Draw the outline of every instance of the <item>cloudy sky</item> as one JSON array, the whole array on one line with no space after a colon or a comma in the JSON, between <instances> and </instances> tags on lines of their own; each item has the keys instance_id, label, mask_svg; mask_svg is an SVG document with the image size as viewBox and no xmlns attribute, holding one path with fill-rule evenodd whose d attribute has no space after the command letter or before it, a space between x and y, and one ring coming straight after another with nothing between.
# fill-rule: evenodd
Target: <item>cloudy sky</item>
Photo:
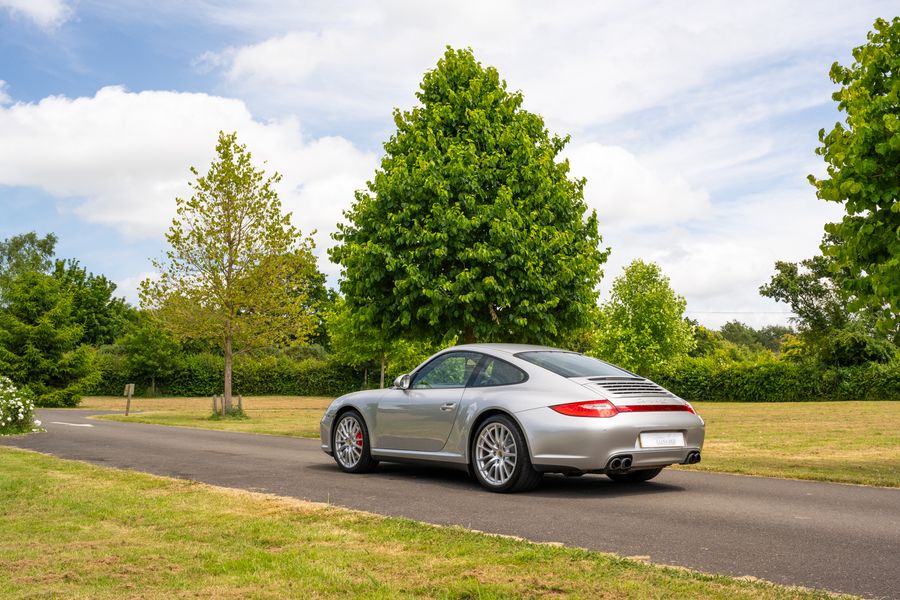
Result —
<instances>
[{"instance_id":1,"label":"cloudy sky","mask_svg":"<svg viewBox=\"0 0 900 600\"><path fill-rule=\"evenodd\" d=\"M257 158L284 175L279 195L303 232L315 230L321 267L336 286L337 270L324 255L337 221L378 164L383 142L392 133L392 108L410 108L423 72L433 67L447 45L472 47L480 61L496 67L512 89L523 91L526 108L543 115L550 130L573 138L566 152L575 174L587 177L586 200L598 213L605 244L613 247L602 288L606 290L625 264L638 257L658 262L688 302L689 315L712 327L734 318L756 325L786 321L788 307L760 298L757 289L771 275L775 260L798 260L816 253L824 223L839 218L840 207L817 200L805 176L823 172L823 161L814 155L818 130L839 120L827 74L832 61L846 63L877 17L894 17L896 4L885 2L565 2L374 2L176 1L0 0L0 238L31 230L59 235L58 253L116 281L125 297L134 302L137 282L150 273L149 258L160 255L177 196L186 195L191 164L204 171L212 156L218 130L235 130Z\"/></svg>"}]
</instances>

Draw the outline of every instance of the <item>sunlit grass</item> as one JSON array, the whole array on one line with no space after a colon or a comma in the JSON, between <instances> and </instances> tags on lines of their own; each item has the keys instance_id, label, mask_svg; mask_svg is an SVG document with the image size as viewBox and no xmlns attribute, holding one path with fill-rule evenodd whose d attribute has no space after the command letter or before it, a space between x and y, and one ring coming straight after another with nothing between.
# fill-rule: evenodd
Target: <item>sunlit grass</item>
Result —
<instances>
[{"instance_id":1,"label":"sunlit grass","mask_svg":"<svg viewBox=\"0 0 900 600\"><path fill-rule=\"evenodd\" d=\"M703 470L886 486L900 487L900 402L854 402L754 403L692 403L705 420L707 434L702 463L689 468Z\"/></svg>"},{"instance_id":2,"label":"sunlit grass","mask_svg":"<svg viewBox=\"0 0 900 600\"><path fill-rule=\"evenodd\" d=\"M243 407L248 419L233 419L211 420L212 402L210 398L133 398L131 410L135 411L128 417L117 415L105 417L117 420L252 433L259 433L300 437L317 437L319 433L319 421L332 398L321 397L273 396L243 397ZM80 407L124 411L125 398L87 397L82 400Z\"/></svg>"},{"instance_id":3,"label":"sunlit grass","mask_svg":"<svg viewBox=\"0 0 900 600\"><path fill-rule=\"evenodd\" d=\"M331 506L218 488L191 482L98 467L20 450L0 448L0 593L5 598L318 598L341 597L390 598L680 598L826 598L830 595L746 580L660 567L597 552L546 545L352 511Z\"/></svg>"}]
</instances>

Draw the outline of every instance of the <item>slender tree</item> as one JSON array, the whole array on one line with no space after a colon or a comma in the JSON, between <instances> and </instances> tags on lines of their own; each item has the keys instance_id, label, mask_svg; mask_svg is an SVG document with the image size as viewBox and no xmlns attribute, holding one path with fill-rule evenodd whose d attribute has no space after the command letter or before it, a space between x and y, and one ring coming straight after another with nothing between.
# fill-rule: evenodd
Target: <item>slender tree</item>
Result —
<instances>
[{"instance_id":1,"label":"slender tree","mask_svg":"<svg viewBox=\"0 0 900 600\"><path fill-rule=\"evenodd\" d=\"M224 357L223 393L226 410L231 410L233 359L235 354L256 348L303 343L312 332L316 323L308 308L309 280L317 275L312 238L303 238L284 213L274 187L281 178L277 173L267 178L263 171L252 166L250 151L237 142L236 134L220 133L216 149L218 157L204 176L190 168L197 179L191 184L194 194L190 199L177 199L177 215L165 236L170 246L164 259L152 261L160 276L141 283L141 301L145 308L157 311L163 324L179 338L212 338L220 341Z\"/></svg>"}]
</instances>

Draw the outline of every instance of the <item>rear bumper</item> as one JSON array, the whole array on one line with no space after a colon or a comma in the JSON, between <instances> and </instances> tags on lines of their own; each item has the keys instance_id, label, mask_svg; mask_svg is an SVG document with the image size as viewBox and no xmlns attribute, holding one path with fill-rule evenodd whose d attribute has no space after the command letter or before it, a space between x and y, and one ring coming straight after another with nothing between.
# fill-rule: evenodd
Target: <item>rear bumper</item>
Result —
<instances>
[{"instance_id":1,"label":"rear bumper","mask_svg":"<svg viewBox=\"0 0 900 600\"><path fill-rule=\"evenodd\" d=\"M611 418L573 417L560 414L549 408L537 408L514 414L522 426L527 438L532 461L537 470L568 470L590 472L603 472L610 459L615 456L628 455L632 457L632 469L661 467L685 462L689 453L702 450L706 428L701 418L690 412L621 413ZM680 431L684 434L685 446L675 448L642 448L640 442L640 433L653 431Z\"/></svg>"}]
</instances>

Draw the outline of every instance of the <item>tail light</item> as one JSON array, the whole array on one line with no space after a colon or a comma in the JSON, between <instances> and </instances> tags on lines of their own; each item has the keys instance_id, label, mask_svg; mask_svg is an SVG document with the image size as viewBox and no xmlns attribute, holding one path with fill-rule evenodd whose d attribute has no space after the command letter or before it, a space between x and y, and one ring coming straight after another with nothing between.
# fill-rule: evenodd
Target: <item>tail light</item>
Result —
<instances>
[{"instance_id":1,"label":"tail light","mask_svg":"<svg viewBox=\"0 0 900 600\"><path fill-rule=\"evenodd\" d=\"M551 406L550 408L559 413L567 416L607 418L615 416L619 411L613 404L606 400L591 400Z\"/></svg>"},{"instance_id":2,"label":"tail light","mask_svg":"<svg viewBox=\"0 0 900 600\"><path fill-rule=\"evenodd\" d=\"M679 404L640 404L616 406L607 400L590 400L550 406L553 411L569 416L604 418L612 417L620 413L633 412L665 412L678 411L696 413L692 406L686 402Z\"/></svg>"}]
</instances>

